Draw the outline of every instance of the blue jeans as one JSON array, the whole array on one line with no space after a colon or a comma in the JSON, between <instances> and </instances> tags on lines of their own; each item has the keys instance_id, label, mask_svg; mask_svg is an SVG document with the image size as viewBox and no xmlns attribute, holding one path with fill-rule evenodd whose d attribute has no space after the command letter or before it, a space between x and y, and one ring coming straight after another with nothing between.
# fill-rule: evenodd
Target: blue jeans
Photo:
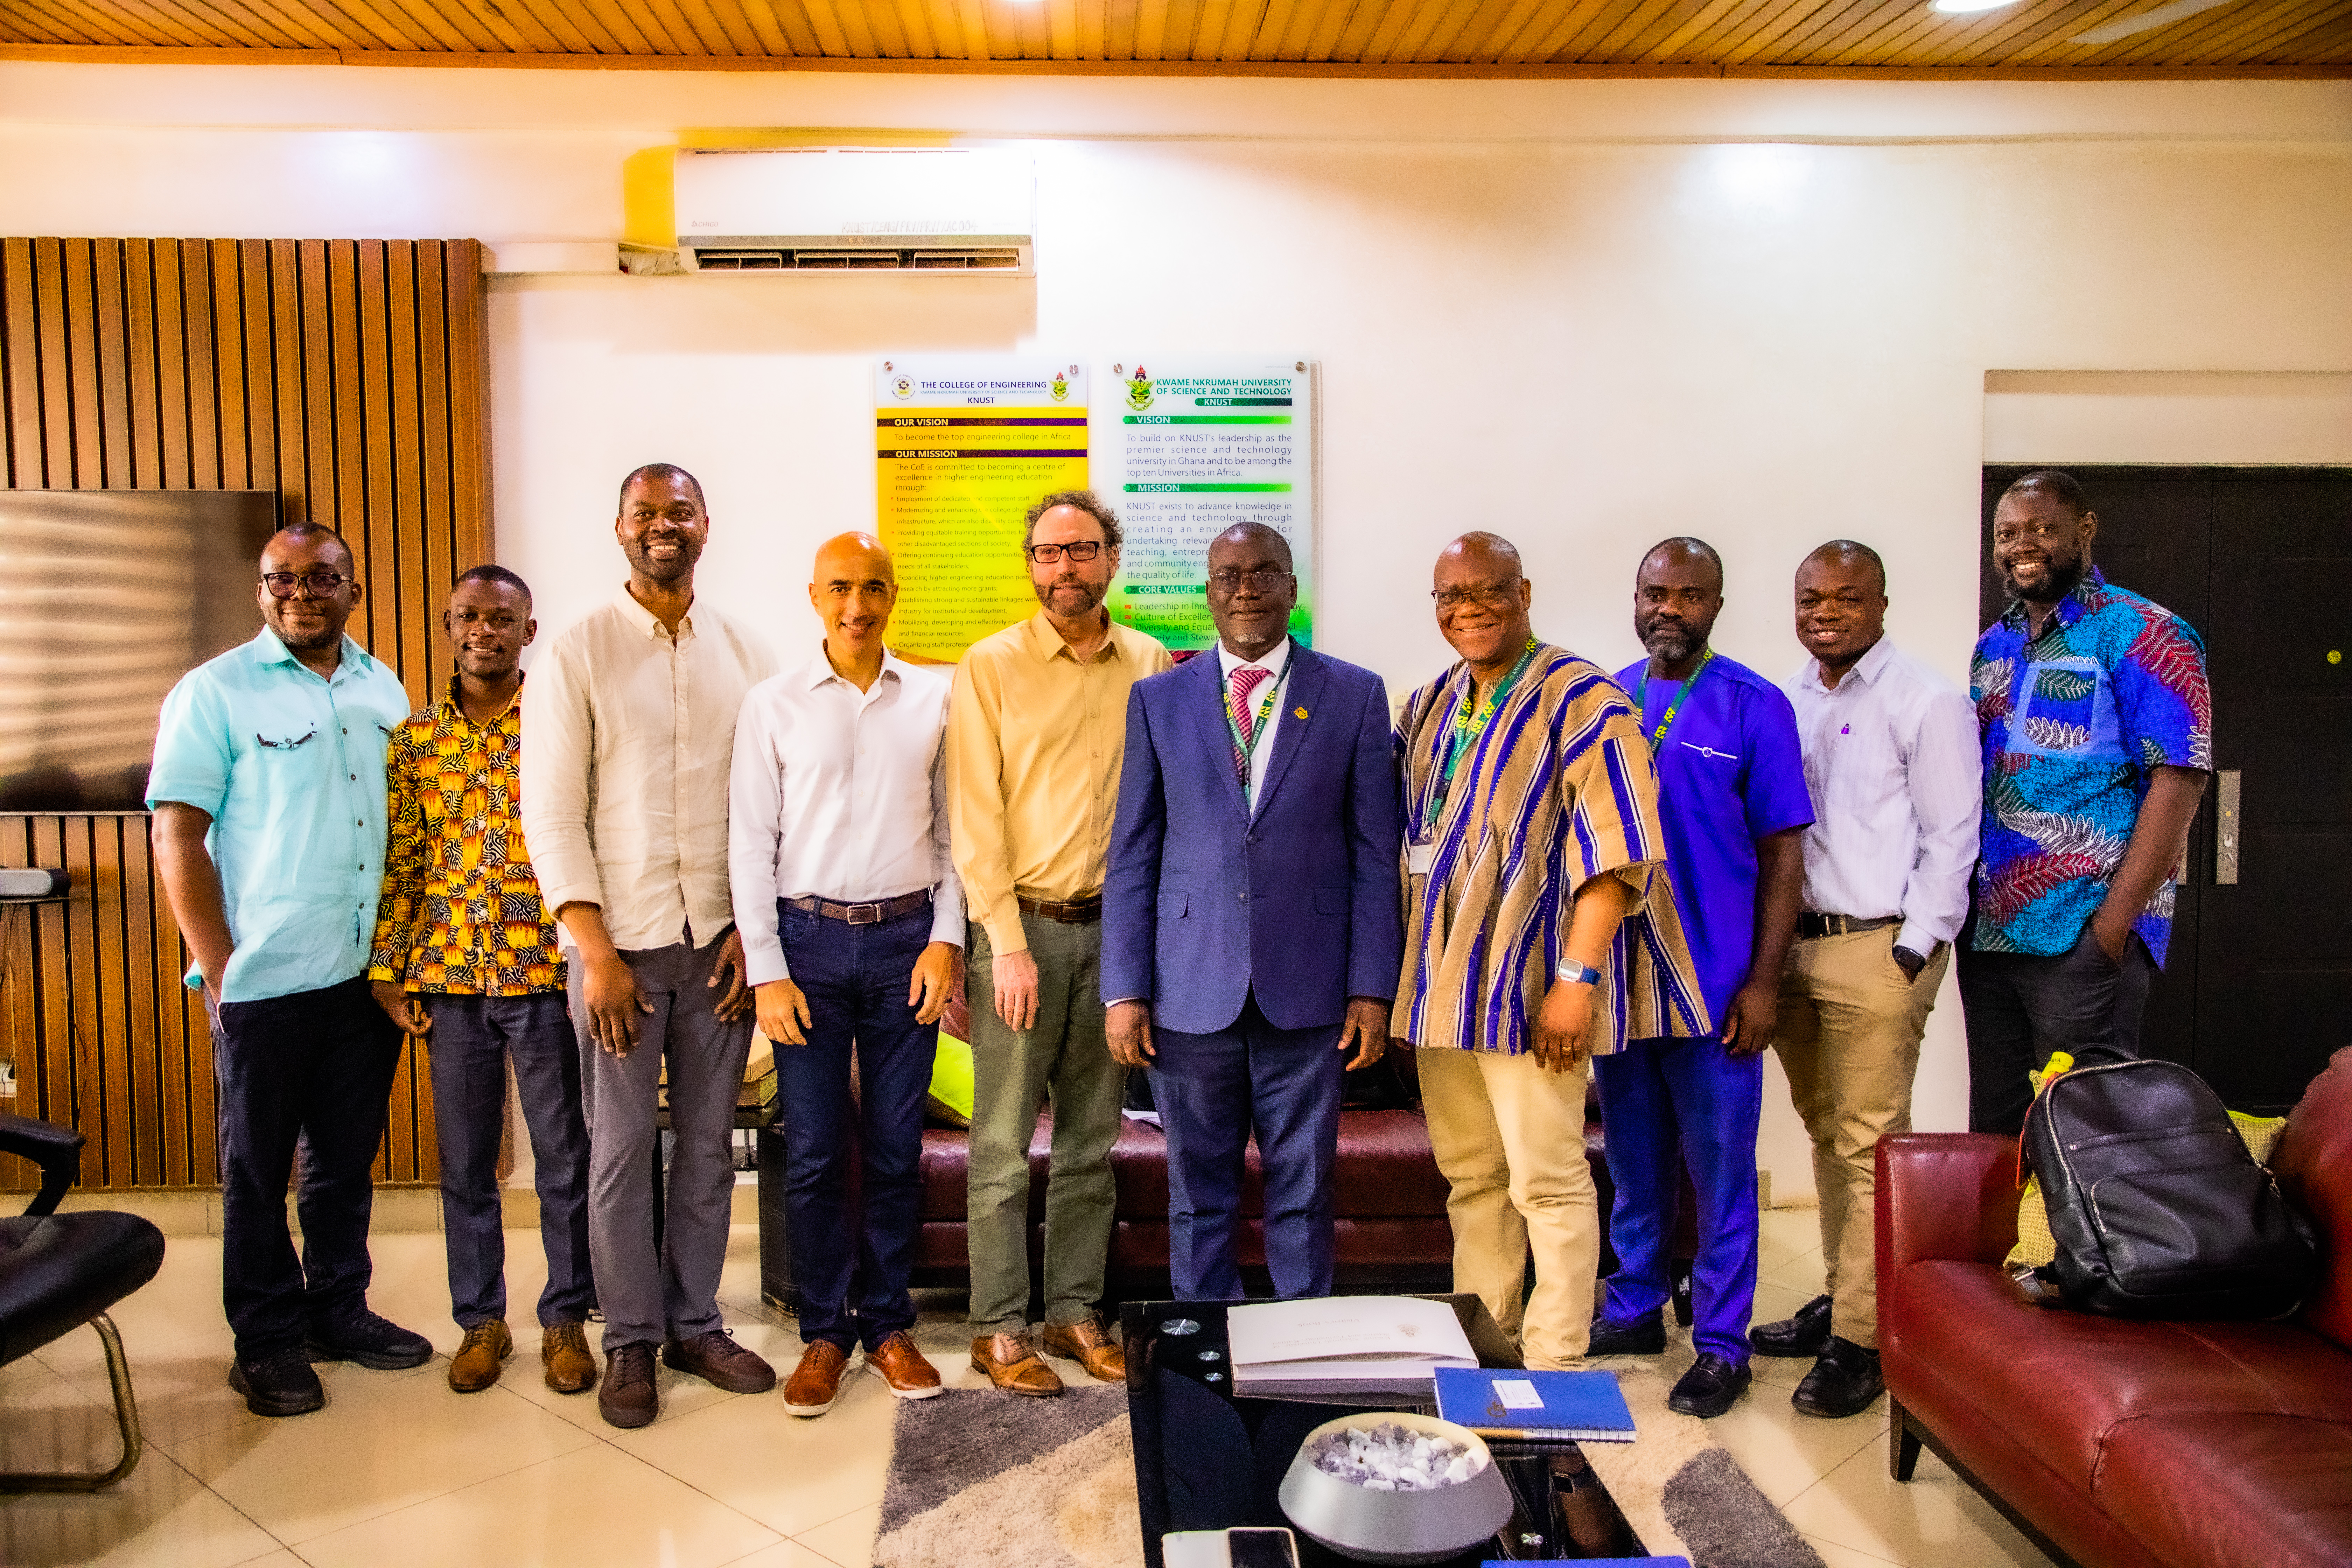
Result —
<instances>
[{"instance_id":1,"label":"blue jeans","mask_svg":"<svg viewBox=\"0 0 2352 1568\"><path fill-rule=\"evenodd\" d=\"M222 1003L213 1022L223 1205L224 1298L239 1359L255 1359L299 1345L307 1333L363 1307L373 1268L367 1242L373 1191L372 1167L385 1125L388 1097L404 1038L373 999L366 981L356 977L333 986L259 1001ZM285 1199L299 1142L302 1153L296 1203L304 1239L299 1260L286 1220Z\"/></svg>"},{"instance_id":2,"label":"blue jeans","mask_svg":"<svg viewBox=\"0 0 2352 1568\"><path fill-rule=\"evenodd\" d=\"M1344 1077L1338 1023L1300 1030L1279 1030L1265 1019L1252 994L1234 1023L1213 1034L1196 1035L1155 1028L1151 1083L1167 1141L1171 1284L1176 1300L1234 1300L1244 1296L1236 1250L1246 1145L1254 1130L1262 1159L1265 1262L1277 1297L1328 1297L1333 1287L1333 1173Z\"/></svg>"},{"instance_id":3,"label":"blue jeans","mask_svg":"<svg viewBox=\"0 0 2352 1568\"><path fill-rule=\"evenodd\" d=\"M434 1024L429 1047L453 1317L462 1329L506 1317L502 1215L496 1169L504 1121L507 1057L511 1053L520 1103L533 1153L547 1278L537 1309L541 1326L584 1321L593 1302L586 1202L588 1144L581 1110L579 1057L563 993L518 996L434 995L423 997Z\"/></svg>"},{"instance_id":4,"label":"blue jeans","mask_svg":"<svg viewBox=\"0 0 2352 1568\"><path fill-rule=\"evenodd\" d=\"M793 981L806 997L810 1017L803 1047L776 1042L780 1118L785 1146L785 1201L793 1276L804 1297L798 1328L803 1342L829 1341L845 1350L855 1341L872 1350L891 1333L912 1330L918 1317L908 1288L919 1219L922 1115L937 1047L937 1025L919 1023L908 997L913 966L930 939L931 907L875 924L855 925L793 909L779 901L779 931ZM847 1181L853 1136L859 1151L860 1200L853 1215ZM858 1097L853 1109L849 1079L853 1051L858 1067Z\"/></svg>"},{"instance_id":5,"label":"blue jeans","mask_svg":"<svg viewBox=\"0 0 2352 1568\"><path fill-rule=\"evenodd\" d=\"M1759 1225L1756 1153L1763 1077L1761 1054L1733 1058L1718 1038L1631 1040L1621 1051L1593 1058L1604 1127L1606 1160L1615 1194L1609 1234L1620 1265L1608 1280L1604 1321L1620 1326L1634 1324L1657 1312L1670 1297L1667 1253L1675 1224L1680 1167L1688 1163L1698 1205L1699 1247L1693 1272L1695 1349L1744 1366L1750 1357L1748 1331L1759 1268Z\"/></svg>"}]
</instances>

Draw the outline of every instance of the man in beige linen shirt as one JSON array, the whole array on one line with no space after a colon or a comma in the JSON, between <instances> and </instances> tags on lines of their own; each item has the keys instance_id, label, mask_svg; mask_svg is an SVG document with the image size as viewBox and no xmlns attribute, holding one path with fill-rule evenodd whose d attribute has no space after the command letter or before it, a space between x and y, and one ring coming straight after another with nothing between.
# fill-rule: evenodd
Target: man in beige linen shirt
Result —
<instances>
[{"instance_id":1,"label":"man in beige linen shirt","mask_svg":"<svg viewBox=\"0 0 2352 1568\"><path fill-rule=\"evenodd\" d=\"M1052 493L1031 509L1024 546L1041 613L974 644L956 671L946 745L953 858L972 921L966 948L974 1062L974 1104L969 1152L967 1237L971 1260L972 1362L1000 1387L1036 1396L1059 1393L1061 1381L1039 1356L1028 1335L1028 1150L1041 1100L1050 1094L1054 1120L1045 1256L1045 1350L1076 1360L1097 1379L1124 1378L1122 1356L1097 1318L1116 1199L1108 1152L1118 1132L1125 1072L1109 1055L1099 994L1100 899L1123 755L1129 688L1173 663L1158 641L1111 621L1102 605L1118 563L1120 535L1115 513L1088 490Z\"/></svg>"},{"instance_id":2,"label":"man in beige linen shirt","mask_svg":"<svg viewBox=\"0 0 2352 1568\"><path fill-rule=\"evenodd\" d=\"M652 464L625 480L615 533L631 566L625 587L556 637L526 684L521 814L543 896L572 945L570 1009L582 1043L582 1099L590 1137L590 1254L604 1324L599 1410L616 1427L644 1426L657 1411L652 1357L738 1394L772 1387L773 1369L727 1335L716 1300L730 1222L732 1119L752 1027L741 941L734 930L729 879L729 785L735 721L746 692L778 668L765 643L694 597L694 571L709 530L700 486L681 468ZM657 1252L645 1174L655 1150L656 1094L667 1054L674 1136L662 1242Z\"/></svg>"}]
</instances>

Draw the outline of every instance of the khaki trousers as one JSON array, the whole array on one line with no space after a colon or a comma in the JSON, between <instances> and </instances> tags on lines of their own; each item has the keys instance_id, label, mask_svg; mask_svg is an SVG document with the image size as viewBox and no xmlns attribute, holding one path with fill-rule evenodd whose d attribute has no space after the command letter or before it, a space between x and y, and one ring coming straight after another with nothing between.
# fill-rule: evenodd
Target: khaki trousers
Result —
<instances>
[{"instance_id":1,"label":"khaki trousers","mask_svg":"<svg viewBox=\"0 0 2352 1568\"><path fill-rule=\"evenodd\" d=\"M1925 1025L1950 958L1950 946L1942 945L1913 983L1891 955L1900 927L1891 926L1832 937L1797 940L1790 947L1780 994L1774 1043L1790 1086L1792 1102L1811 1137L1832 1333L1864 1348L1876 1346L1874 1240L1874 1148L1882 1136L1910 1131L1912 1090Z\"/></svg>"},{"instance_id":2,"label":"khaki trousers","mask_svg":"<svg viewBox=\"0 0 2352 1568\"><path fill-rule=\"evenodd\" d=\"M1435 1048L1415 1052L1425 1114L1436 1164L1451 1184L1447 1212L1454 1238L1454 1289L1478 1295L1505 1334L1519 1344L1528 1367L1547 1370L1581 1369L1590 1338L1601 1239L1596 1192L1584 1152L1586 1066L1552 1075L1530 1054ZM1533 1245L1536 1287L1522 1309L1525 1273Z\"/></svg>"}]
</instances>

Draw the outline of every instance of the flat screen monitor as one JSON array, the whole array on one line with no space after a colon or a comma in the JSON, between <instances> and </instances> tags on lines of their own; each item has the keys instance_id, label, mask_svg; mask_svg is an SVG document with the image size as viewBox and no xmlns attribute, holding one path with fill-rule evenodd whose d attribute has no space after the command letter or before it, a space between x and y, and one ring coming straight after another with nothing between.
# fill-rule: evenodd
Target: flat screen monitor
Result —
<instances>
[{"instance_id":1,"label":"flat screen monitor","mask_svg":"<svg viewBox=\"0 0 2352 1568\"><path fill-rule=\"evenodd\" d=\"M184 672L251 638L263 624L257 596L259 553L277 526L278 497L269 491L0 490L0 812L142 811L162 700Z\"/></svg>"}]
</instances>

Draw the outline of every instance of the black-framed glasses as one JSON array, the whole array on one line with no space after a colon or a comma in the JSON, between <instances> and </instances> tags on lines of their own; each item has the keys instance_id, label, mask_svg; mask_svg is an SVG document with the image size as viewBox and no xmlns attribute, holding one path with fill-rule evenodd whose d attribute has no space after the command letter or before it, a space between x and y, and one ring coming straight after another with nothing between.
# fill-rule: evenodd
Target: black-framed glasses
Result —
<instances>
[{"instance_id":1,"label":"black-framed glasses","mask_svg":"<svg viewBox=\"0 0 2352 1568\"><path fill-rule=\"evenodd\" d=\"M1507 582L1478 584L1457 587L1432 588L1431 595L1439 611L1450 613L1474 603L1481 607L1498 611L1508 607L1517 600L1519 580L1515 578Z\"/></svg>"},{"instance_id":2,"label":"black-framed glasses","mask_svg":"<svg viewBox=\"0 0 2352 1568\"><path fill-rule=\"evenodd\" d=\"M1026 546L1024 552L1033 562L1039 564L1055 564L1066 556L1073 562L1083 563L1095 560L1106 547L1102 541L1081 541L1066 543L1036 543Z\"/></svg>"},{"instance_id":3,"label":"black-framed glasses","mask_svg":"<svg viewBox=\"0 0 2352 1568\"><path fill-rule=\"evenodd\" d=\"M308 590L310 596L317 599L325 599L334 595L341 584L357 582L355 577L322 569L305 574L273 572L262 574L260 580L275 598L287 599L293 597L299 585Z\"/></svg>"},{"instance_id":4,"label":"black-framed glasses","mask_svg":"<svg viewBox=\"0 0 2352 1568\"><path fill-rule=\"evenodd\" d=\"M1208 581L1210 585L1227 594L1236 593L1245 584L1257 593L1269 594L1277 590L1292 576L1291 573L1280 569L1265 568L1248 571L1228 568L1209 574Z\"/></svg>"}]
</instances>

